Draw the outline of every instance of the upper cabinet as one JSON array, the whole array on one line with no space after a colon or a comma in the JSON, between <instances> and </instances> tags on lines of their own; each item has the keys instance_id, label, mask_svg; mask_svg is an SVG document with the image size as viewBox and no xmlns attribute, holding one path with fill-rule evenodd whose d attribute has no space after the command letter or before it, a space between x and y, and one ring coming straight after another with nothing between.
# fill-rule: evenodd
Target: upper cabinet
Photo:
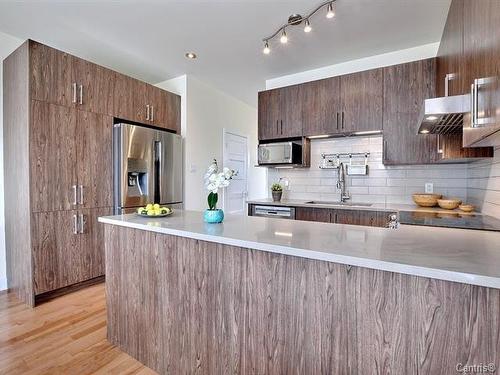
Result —
<instances>
[{"instance_id":1,"label":"upper cabinet","mask_svg":"<svg viewBox=\"0 0 500 375\"><path fill-rule=\"evenodd\" d=\"M265 91L259 93L259 140L267 140L308 136L346 134L378 130L382 130L383 77L381 68L373 70L337 77L276 89Z\"/></svg>"},{"instance_id":2,"label":"upper cabinet","mask_svg":"<svg viewBox=\"0 0 500 375\"><path fill-rule=\"evenodd\" d=\"M428 59L405 64L391 66L384 69L383 139L383 160L384 164L426 164L435 162L437 158L437 137L433 135L417 135L417 126L421 107L424 100L435 96L435 64L434 59Z\"/></svg>"},{"instance_id":3,"label":"upper cabinet","mask_svg":"<svg viewBox=\"0 0 500 375\"><path fill-rule=\"evenodd\" d=\"M180 109L181 103L180 96L161 89L157 87L124 75L90 62L30 40L31 80L31 95L32 99L63 106L76 108L80 110L109 116L159 127L178 132L180 131Z\"/></svg>"},{"instance_id":4,"label":"upper cabinet","mask_svg":"<svg viewBox=\"0 0 500 375\"><path fill-rule=\"evenodd\" d=\"M286 138L302 137L302 125L301 110L302 106L301 87L298 85L288 87L260 92L258 99L259 106L258 115L259 140L266 140Z\"/></svg>"},{"instance_id":5,"label":"upper cabinet","mask_svg":"<svg viewBox=\"0 0 500 375\"><path fill-rule=\"evenodd\" d=\"M340 77L332 77L334 78L325 79L306 83L302 85L302 120L304 136L309 136L329 134L334 134L340 132L340 119L339 114L341 110Z\"/></svg>"},{"instance_id":6,"label":"upper cabinet","mask_svg":"<svg viewBox=\"0 0 500 375\"><path fill-rule=\"evenodd\" d=\"M341 76L341 95L342 109L340 115L340 133L349 133L382 130L383 81L383 73L382 69L374 69L357 73Z\"/></svg>"}]
</instances>

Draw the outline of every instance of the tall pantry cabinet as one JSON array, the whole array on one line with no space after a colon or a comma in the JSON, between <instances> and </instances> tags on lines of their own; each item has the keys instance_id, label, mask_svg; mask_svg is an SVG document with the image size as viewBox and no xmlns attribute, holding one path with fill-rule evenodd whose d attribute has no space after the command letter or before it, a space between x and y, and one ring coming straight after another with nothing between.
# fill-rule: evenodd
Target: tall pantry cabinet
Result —
<instances>
[{"instance_id":1,"label":"tall pantry cabinet","mask_svg":"<svg viewBox=\"0 0 500 375\"><path fill-rule=\"evenodd\" d=\"M16 292L20 299L31 306L50 296L101 280L105 270L102 226L97 224L97 217L112 213L112 129L115 118L134 121L176 132L180 124L180 97L92 63L36 42L28 40L4 61L4 138L7 274L9 290ZM116 109L128 108L129 113L117 113Z\"/></svg>"}]
</instances>

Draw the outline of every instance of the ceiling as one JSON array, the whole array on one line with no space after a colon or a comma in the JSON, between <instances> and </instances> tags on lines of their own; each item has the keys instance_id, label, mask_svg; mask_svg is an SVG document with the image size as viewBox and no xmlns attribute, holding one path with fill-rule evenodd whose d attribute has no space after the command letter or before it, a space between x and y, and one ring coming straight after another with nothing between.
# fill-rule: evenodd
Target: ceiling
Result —
<instances>
[{"instance_id":1,"label":"ceiling","mask_svg":"<svg viewBox=\"0 0 500 375\"><path fill-rule=\"evenodd\" d=\"M193 0L171 1L92 0L12 1L0 0L0 31L24 39L31 38L148 82L155 83L184 74L190 74L252 105L256 105L257 91L264 89L267 79L369 56L439 41L451 0L336 0L336 17L328 21L322 11L311 19L313 31L306 35L301 28L288 29L289 44L282 47L277 39L271 43L272 53L267 56L262 54L262 39L275 31L293 13L306 14L322 1L306 0ZM191 50L199 56L197 60L187 60L183 54Z\"/></svg>"}]
</instances>

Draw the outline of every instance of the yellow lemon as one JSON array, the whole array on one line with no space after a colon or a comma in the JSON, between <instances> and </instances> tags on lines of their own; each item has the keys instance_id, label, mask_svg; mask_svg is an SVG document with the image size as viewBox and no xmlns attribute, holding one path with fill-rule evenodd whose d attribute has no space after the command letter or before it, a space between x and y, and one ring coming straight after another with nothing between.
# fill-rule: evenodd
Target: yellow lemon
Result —
<instances>
[{"instance_id":1,"label":"yellow lemon","mask_svg":"<svg viewBox=\"0 0 500 375\"><path fill-rule=\"evenodd\" d=\"M147 204L146 209L146 210L150 211L149 210L153 209L153 205L151 204Z\"/></svg>"},{"instance_id":2,"label":"yellow lemon","mask_svg":"<svg viewBox=\"0 0 500 375\"><path fill-rule=\"evenodd\" d=\"M148 210L147 213L148 216L154 216L155 215L155 211L153 210Z\"/></svg>"},{"instance_id":3,"label":"yellow lemon","mask_svg":"<svg viewBox=\"0 0 500 375\"><path fill-rule=\"evenodd\" d=\"M160 205L159 204L155 204L154 203L153 208L156 210L160 209Z\"/></svg>"}]
</instances>

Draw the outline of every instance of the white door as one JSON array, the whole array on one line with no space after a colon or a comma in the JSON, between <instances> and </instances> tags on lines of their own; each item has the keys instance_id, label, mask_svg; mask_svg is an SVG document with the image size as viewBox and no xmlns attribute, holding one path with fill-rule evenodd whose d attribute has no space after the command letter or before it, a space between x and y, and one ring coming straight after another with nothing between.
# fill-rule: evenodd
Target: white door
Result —
<instances>
[{"instance_id":1,"label":"white door","mask_svg":"<svg viewBox=\"0 0 500 375\"><path fill-rule=\"evenodd\" d=\"M224 143L223 156L223 166L238 171L238 175L234 177L229 186L225 189L224 196L224 211L229 214L246 214L247 180L248 155L247 142L247 138L224 130L223 139Z\"/></svg>"}]
</instances>

